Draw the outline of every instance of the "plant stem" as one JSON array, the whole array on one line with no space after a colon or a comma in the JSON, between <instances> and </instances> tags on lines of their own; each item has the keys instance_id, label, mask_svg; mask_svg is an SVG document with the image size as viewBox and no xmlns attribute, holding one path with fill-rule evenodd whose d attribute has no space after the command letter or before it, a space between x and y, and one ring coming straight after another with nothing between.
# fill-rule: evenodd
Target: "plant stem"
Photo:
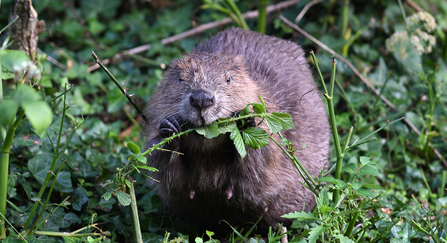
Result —
<instances>
[{"instance_id":1,"label":"plant stem","mask_svg":"<svg viewBox=\"0 0 447 243\"><path fill-rule=\"evenodd\" d=\"M133 219L135 235L136 242L141 243L143 242L142 237L141 230L139 222L138 211L137 207L136 198L134 187L134 184L131 180L130 185L129 191L131 198L131 206Z\"/></svg>"},{"instance_id":2,"label":"plant stem","mask_svg":"<svg viewBox=\"0 0 447 243\"><path fill-rule=\"evenodd\" d=\"M349 0L343 0L343 3L341 13L342 20L341 27L341 34L343 38L347 40L349 38L346 33L348 28L349 14Z\"/></svg>"},{"instance_id":3,"label":"plant stem","mask_svg":"<svg viewBox=\"0 0 447 243\"><path fill-rule=\"evenodd\" d=\"M257 25L257 31L260 33L265 34L266 28L266 10L269 0L259 0L259 6L258 11L259 13Z\"/></svg>"},{"instance_id":4,"label":"plant stem","mask_svg":"<svg viewBox=\"0 0 447 243\"><path fill-rule=\"evenodd\" d=\"M12 126L8 130L1 150L0 157L0 235L5 231L6 219L6 210L7 192L9 164L9 156L12 143L17 127L21 124L22 117L24 116L24 110L22 109L16 119Z\"/></svg>"},{"instance_id":5,"label":"plant stem","mask_svg":"<svg viewBox=\"0 0 447 243\"><path fill-rule=\"evenodd\" d=\"M336 179L341 179L342 161L343 161L344 153L342 152L338 134L335 117L335 111L333 101L333 93L335 86L336 61L334 57L333 58L332 63L331 86L330 96L327 96L328 107L330 119L330 123L333 136L334 144L336 152L337 158L335 176ZM335 190L333 198L333 202L337 204L340 194L340 190Z\"/></svg>"},{"instance_id":6,"label":"plant stem","mask_svg":"<svg viewBox=\"0 0 447 243\"><path fill-rule=\"evenodd\" d=\"M236 15L238 20L241 27L248 30L249 28L239 9L236 4L235 4L233 0L225 0L225 2L229 5L231 9L235 14Z\"/></svg>"}]
</instances>

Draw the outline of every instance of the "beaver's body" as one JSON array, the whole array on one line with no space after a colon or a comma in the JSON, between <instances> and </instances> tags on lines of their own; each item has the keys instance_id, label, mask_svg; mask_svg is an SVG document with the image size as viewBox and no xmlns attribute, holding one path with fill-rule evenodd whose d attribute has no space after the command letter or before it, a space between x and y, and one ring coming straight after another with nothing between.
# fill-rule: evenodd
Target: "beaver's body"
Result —
<instances>
[{"instance_id":1,"label":"beaver's body","mask_svg":"<svg viewBox=\"0 0 447 243\"><path fill-rule=\"evenodd\" d=\"M324 106L305 59L303 50L294 43L236 28L231 28L218 34L195 48L193 52L173 62L164 79L149 101L146 115L149 119L147 133L149 147L175 132L179 132L185 124L195 127L207 125L220 118L230 117L250 103L258 102L261 94L267 105L267 112L285 112L291 114L296 128L283 132L286 138L294 142L297 149L306 144L304 150L295 151L297 156L313 177L327 166L329 147L329 126ZM174 215L179 216L199 225L203 228L217 232L224 232L230 229L225 223L218 221L225 220L234 226L249 222L255 222L262 216L258 229L265 230L268 226L283 221L280 215L304 209L309 210L315 206L315 195L300 184L303 180L292 163L273 142L260 149L247 148L247 157L241 159L228 135L224 134L210 140L195 133L191 133L164 147L182 153L183 155L163 151L155 151L148 158L150 166L158 168L159 172L150 175L161 182L153 182L153 187Z\"/></svg>"}]
</instances>

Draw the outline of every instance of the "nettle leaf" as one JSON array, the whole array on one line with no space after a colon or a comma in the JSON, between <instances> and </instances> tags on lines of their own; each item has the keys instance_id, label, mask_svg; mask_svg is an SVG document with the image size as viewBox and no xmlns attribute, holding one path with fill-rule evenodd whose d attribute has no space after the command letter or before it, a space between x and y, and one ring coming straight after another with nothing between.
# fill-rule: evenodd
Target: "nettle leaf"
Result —
<instances>
[{"instance_id":1,"label":"nettle leaf","mask_svg":"<svg viewBox=\"0 0 447 243\"><path fill-rule=\"evenodd\" d=\"M131 201L131 196L127 193L120 191L116 191L115 194L118 200L121 205L126 206L130 205Z\"/></svg>"},{"instance_id":2,"label":"nettle leaf","mask_svg":"<svg viewBox=\"0 0 447 243\"><path fill-rule=\"evenodd\" d=\"M46 102L37 100L38 101L28 101L22 102L22 106L29 121L37 134L42 137L43 135L42 133L48 128L51 123L52 119L52 112L49 106Z\"/></svg>"},{"instance_id":3,"label":"nettle leaf","mask_svg":"<svg viewBox=\"0 0 447 243\"><path fill-rule=\"evenodd\" d=\"M356 165L354 163L350 163L342 167L342 171L350 173L356 173Z\"/></svg>"},{"instance_id":4,"label":"nettle leaf","mask_svg":"<svg viewBox=\"0 0 447 243\"><path fill-rule=\"evenodd\" d=\"M240 130L236 130L232 132L231 131L230 138L232 140L237 150L241 157L242 158L244 158L247 154L245 147L245 145L242 137L239 131Z\"/></svg>"},{"instance_id":5,"label":"nettle leaf","mask_svg":"<svg viewBox=\"0 0 447 243\"><path fill-rule=\"evenodd\" d=\"M14 120L18 107L18 103L15 101L11 99L4 99L4 100L0 102L0 115L1 113L0 120L0 125L2 126L6 126L12 123Z\"/></svg>"},{"instance_id":6,"label":"nettle leaf","mask_svg":"<svg viewBox=\"0 0 447 243\"><path fill-rule=\"evenodd\" d=\"M367 175L378 176L380 173L375 166L371 165L367 165L362 167L361 167L358 172L357 175Z\"/></svg>"},{"instance_id":7,"label":"nettle leaf","mask_svg":"<svg viewBox=\"0 0 447 243\"><path fill-rule=\"evenodd\" d=\"M215 122L209 125L210 126L205 126L197 128L195 130L197 133L209 139L211 139L218 136L220 133L219 134L218 124Z\"/></svg>"},{"instance_id":8,"label":"nettle leaf","mask_svg":"<svg viewBox=\"0 0 447 243\"><path fill-rule=\"evenodd\" d=\"M140 148L135 143L129 142L127 144L128 149L133 153L135 154L139 154L140 152Z\"/></svg>"},{"instance_id":9,"label":"nettle leaf","mask_svg":"<svg viewBox=\"0 0 447 243\"><path fill-rule=\"evenodd\" d=\"M262 129L254 127L249 127L243 131L242 135L246 145L250 147L255 149L259 149L268 144L269 143L268 139L268 135L267 132Z\"/></svg>"},{"instance_id":10,"label":"nettle leaf","mask_svg":"<svg viewBox=\"0 0 447 243\"><path fill-rule=\"evenodd\" d=\"M293 212L295 213L291 213L284 215L283 215L280 217L292 219L296 219L300 221L310 220L313 219L317 220L318 218L314 216L311 212Z\"/></svg>"}]
</instances>

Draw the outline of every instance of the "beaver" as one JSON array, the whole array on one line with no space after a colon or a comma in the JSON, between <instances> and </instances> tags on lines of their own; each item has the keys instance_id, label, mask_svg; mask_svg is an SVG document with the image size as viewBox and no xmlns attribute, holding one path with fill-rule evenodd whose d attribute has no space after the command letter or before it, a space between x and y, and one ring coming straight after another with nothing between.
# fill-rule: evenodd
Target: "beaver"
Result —
<instances>
[{"instance_id":1,"label":"beaver","mask_svg":"<svg viewBox=\"0 0 447 243\"><path fill-rule=\"evenodd\" d=\"M192 52L173 61L160 84L152 95L146 110L148 148L160 142L165 138L188 128L206 126L219 119L237 115L248 103L259 102L259 95L265 100L267 112L281 112L290 113L296 128L281 132L283 136L294 143L297 150L295 154L312 176L318 175L322 169L327 169L329 148L330 131L325 108L305 58L303 50L295 43L247 30L232 27L219 33L195 47ZM160 182L151 182L153 188L173 214L197 225L201 228L223 234L231 229L223 220L234 226L257 221L263 216L257 227L257 232L266 232L270 226L283 222L290 223L280 216L294 211L311 210L315 205L315 195L300 183L304 181L293 164L277 145L272 142L260 149L247 148L247 155L242 160L228 134L221 134L211 140L193 132L165 144L163 151L157 150L148 155L149 164L160 171L149 174Z\"/></svg>"}]
</instances>

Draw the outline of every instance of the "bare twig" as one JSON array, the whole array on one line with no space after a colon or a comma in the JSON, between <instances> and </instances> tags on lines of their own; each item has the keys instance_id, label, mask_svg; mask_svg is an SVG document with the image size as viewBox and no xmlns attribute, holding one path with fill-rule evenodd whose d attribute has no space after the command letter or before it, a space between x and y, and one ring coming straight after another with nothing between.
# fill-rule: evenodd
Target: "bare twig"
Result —
<instances>
[{"instance_id":1,"label":"bare twig","mask_svg":"<svg viewBox=\"0 0 447 243\"><path fill-rule=\"evenodd\" d=\"M197 27L179 34L161 40L161 44L165 45L202 33L210 29L221 27L231 23L232 19L228 17L221 20L208 23ZM140 46L116 54L112 59L107 59L103 60L103 64L107 64L114 60L119 59L125 56L142 52L151 48L151 44L148 44ZM297 4L301 0L290 0L284 2L273 5L267 7L267 13L269 14ZM250 19L257 18L259 14L258 11L250 11L241 15L245 19ZM86 71L89 73L99 68L98 63L89 67Z\"/></svg>"},{"instance_id":2,"label":"bare twig","mask_svg":"<svg viewBox=\"0 0 447 243\"><path fill-rule=\"evenodd\" d=\"M284 16L280 15L280 19L286 24L290 27L301 33L319 46L333 55L338 59L350 67L353 72L377 95L381 98L381 100L385 102L393 111L398 112L397 108L373 86L373 84L360 73L354 66L354 65L342 56L338 54L330 48L296 25L290 21L285 18ZM421 132L420 132L412 122L406 118L404 118L405 123L419 136ZM434 152L440 160L442 160L445 166L447 167L447 160L443 158L443 157L438 150L434 148Z\"/></svg>"},{"instance_id":3,"label":"bare twig","mask_svg":"<svg viewBox=\"0 0 447 243\"><path fill-rule=\"evenodd\" d=\"M148 121L146 117L143 113L135 103L132 98L132 95L129 94L126 88L123 87L116 79L113 75L101 62L95 52L92 52L92 55L98 65L100 65L103 69L109 76L116 85L129 101L134 107L146 123Z\"/></svg>"},{"instance_id":4,"label":"bare twig","mask_svg":"<svg viewBox=\"0 0 447 243\"><path fill-rule=\"evenodd\" d=\"M303 9L296 18L295 21L295 23L298 23L310 8L315 5L323 1L324 0L314 0L305 5L305 7Z\"/></svg>"}]
</instances>

